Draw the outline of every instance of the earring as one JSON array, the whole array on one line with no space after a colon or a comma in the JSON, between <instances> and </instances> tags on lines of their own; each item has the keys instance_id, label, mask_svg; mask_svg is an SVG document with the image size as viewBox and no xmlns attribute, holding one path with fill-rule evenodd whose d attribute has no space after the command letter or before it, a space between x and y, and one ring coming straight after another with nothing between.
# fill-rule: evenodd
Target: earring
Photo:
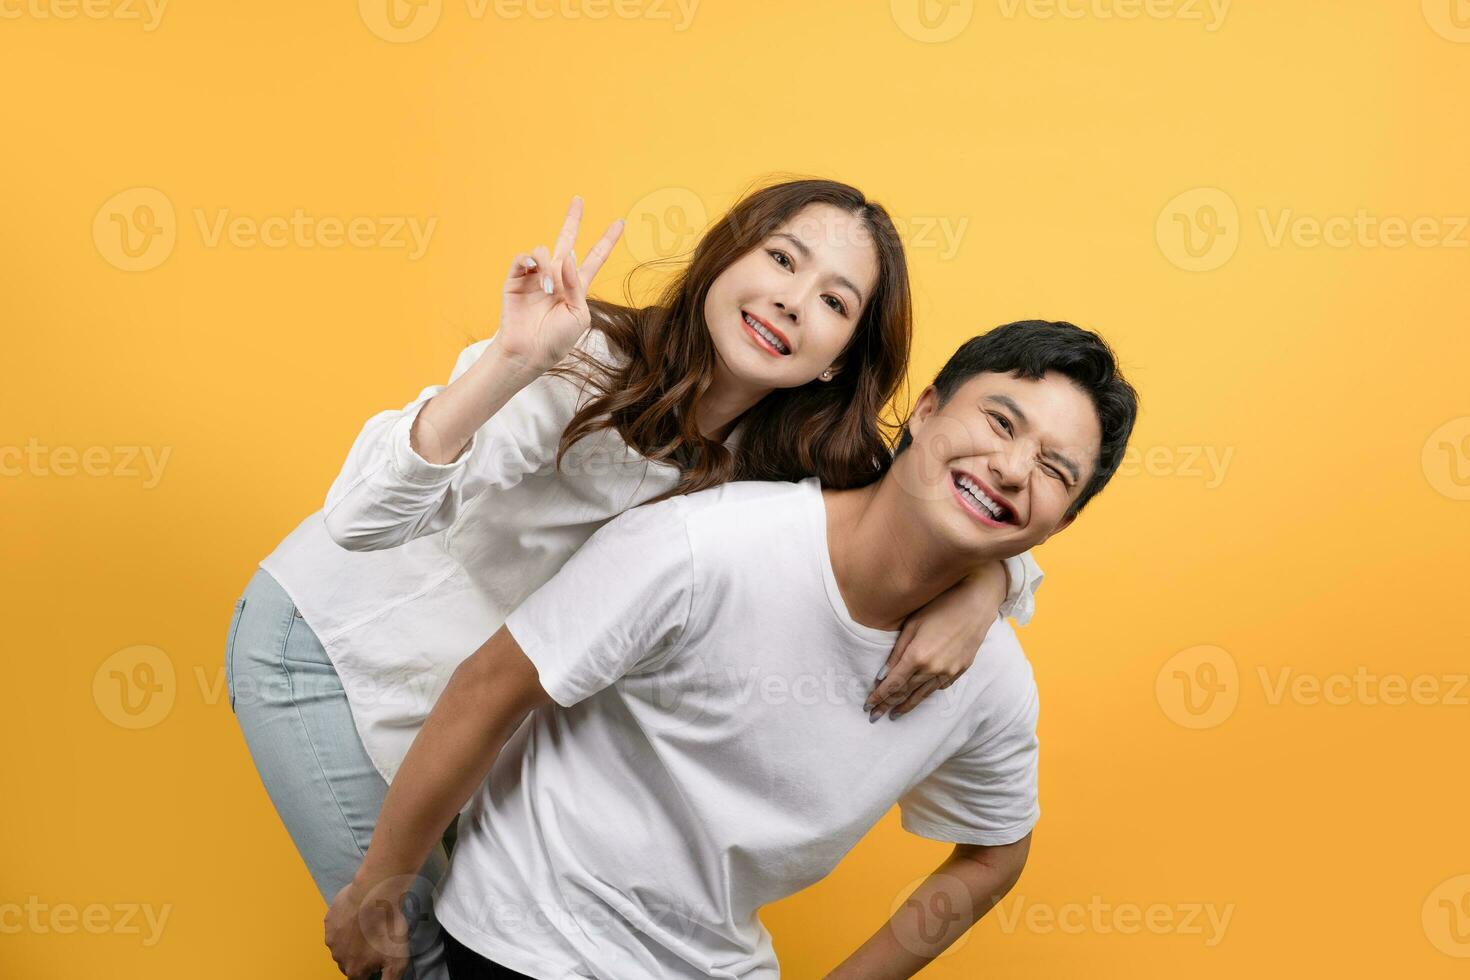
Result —
<instances>
[{"instance_id":1,"label":"earring","mask_svg":"<svg viewBox=\"0 0 1470 980\"><path fill-rule=\"evenodd\" d=\"M824 370L820 376L821 380L826 381L831 381L833 375L831 368Z\"/></svg>"}]
</instances>

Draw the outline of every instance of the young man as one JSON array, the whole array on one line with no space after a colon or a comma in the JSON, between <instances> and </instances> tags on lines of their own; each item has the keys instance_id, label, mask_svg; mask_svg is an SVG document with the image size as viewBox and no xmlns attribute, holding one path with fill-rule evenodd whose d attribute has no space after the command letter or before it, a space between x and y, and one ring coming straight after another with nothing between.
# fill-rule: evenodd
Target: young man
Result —
<instances>
[{"instance_id":1,"label":"young man","mask_svg":"<svg viewBox=\"0 0 1470 980\"><path fill-rule=\"evenodd\" d=\"M473 794L436 910L447 937L452 975L631 980L700 977L775 978L779 968L758 909L820 880L897 801L906 830L957 846L890 921L829 975L838 978L909 977L947 947L1010 889L1022 870L1037 817L1037 691L1011 627L997 619L971 669L885 732L872 728L863 700L905 617L988 560L1019 554L1068 526L1118 467L1136 415L1136 397L1102 338L1069 324L1029 321L999 327L964 344L917 402L889 471L875 484L839 492L801 483L742 482L633 509L605 525L455 673L391 786L371 846L353 883L338 895L326 919L328 945L347 976L398 978L405 965L403 895L440 832ZM950 914L926 919L944 901Z\"/></svg>"}]
</instances>

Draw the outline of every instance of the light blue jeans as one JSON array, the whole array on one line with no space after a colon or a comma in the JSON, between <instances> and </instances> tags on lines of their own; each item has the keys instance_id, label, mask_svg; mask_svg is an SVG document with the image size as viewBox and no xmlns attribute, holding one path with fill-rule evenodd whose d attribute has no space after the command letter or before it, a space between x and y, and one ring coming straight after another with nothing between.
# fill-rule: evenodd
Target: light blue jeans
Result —
<instances>
[{"instance_id":1,"label":"light blue jeans","mask_svg":"<svg viewBox=\"0 0 1470 980\"><path fill-rule=\"evenodd\" d=\"M226 677L232 708L266 790L326 903L351 881L366 851L388 786L370 760L357 733L342 683L319 640L276 580L258 567L235 606L226 640ZM432 914L433 893L448 864L444 843L439 843L413 882L403 904L411 929L412 962L407 976L416 980L448 980L441 930Z\"/></svg>"}]
</instances>

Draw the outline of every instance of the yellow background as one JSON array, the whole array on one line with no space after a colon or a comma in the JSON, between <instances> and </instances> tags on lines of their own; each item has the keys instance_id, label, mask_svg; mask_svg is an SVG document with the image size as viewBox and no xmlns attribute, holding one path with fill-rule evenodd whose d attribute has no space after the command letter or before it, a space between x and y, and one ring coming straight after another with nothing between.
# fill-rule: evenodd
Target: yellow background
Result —
<instances>
[{"instance_id":1,"label":"yellow background","mask_svg":"<svg viewBox=\"0 0 1470 980\"><path fill-rule=\"evenodd\" d=\"M840 177L888 205L908 234L918 312L913 394L971 333L1019 317L1069 318L1106 334L1144 398L1130 466L1069 531L1037 553L1048 574L1035 623L1020 633L1042 687L1042 821L1020 886L925 977L1464 976L1470 949L1467 735L1465 610L1470 414L1466 229L1470 12L1462 0L1238 2L1219 12L1196 0L1070 0L1064 11L1039 2L703 0L684 24L671 0L548 9L442 0L387 20L383 2L170 4L151 30L134 3L0 2L0 247L5 364L0 446L46 449L0 478L7 677L0 693L7 799L0 821L0 967L4 977L330 977L318 897L257 779L223 693L222 648L231 606L258 560L321 501L362 421L445 379L462 344L491 333L509 256L551 239L570 194L586 196L590 227L627 214L631 233L599 284L611 296L638 252L671 248L701 211L716 216L752 181L774 171ZM867 937L947 848L903 834L891 813L828 879L764 913L788 977L818 977ZM426 254L385 247L210 244L199 222L289 215L437 220ZM130 730L108 700L104 661L135 646L155 647L175 673L156 721ZM136 933L12 929L23 905L169 908L158 943ZM174 209L172 249L149 269L125 272L114 217L142 220L135 188L151 189ZM1354 217L1423 223L1419 242L1391 248L1356 230L1342 246L1314 245L1297 220ZM1279 681L1306 676L1347 695L1327 704ZM153 485L124 448L170 454ZM1410 704L1382 704L1394 676L1420 688ZM1187 913L1192 904L1231 915L1222 935ZM1129 932L1127 906L1160 917Z\"/></svg>"}]
</instances>

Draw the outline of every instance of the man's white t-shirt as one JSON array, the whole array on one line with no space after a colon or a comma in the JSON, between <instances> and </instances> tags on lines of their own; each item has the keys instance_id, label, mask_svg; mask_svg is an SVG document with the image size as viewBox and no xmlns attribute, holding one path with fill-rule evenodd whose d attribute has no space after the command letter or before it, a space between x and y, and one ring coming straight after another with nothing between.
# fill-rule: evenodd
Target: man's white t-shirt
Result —
<instances>
[{"instance_id":1,"label":"man's white t-shirt","mask_svg":"<svg viewBox=\"0 0 1470 980\"><path fill-rule=\"evenodd\" d=\"M906 830L948 842L1000 845L1024 838L1037 820L1037 688L1011 626L997 618L969 670L897 722L870 723L861 706L898 633L858 625L848 613L830 564L822 490L815 478L796 483L741 482L632 509L599 529L564 566L510 615L505 625L537 669L543 686L560 707L536 710L508 743L464 819L436 913L451 935L490 959L536 978L775 978L780 970L757 910L823 878L896 801Z\"/></svg>"}]
</instances>

